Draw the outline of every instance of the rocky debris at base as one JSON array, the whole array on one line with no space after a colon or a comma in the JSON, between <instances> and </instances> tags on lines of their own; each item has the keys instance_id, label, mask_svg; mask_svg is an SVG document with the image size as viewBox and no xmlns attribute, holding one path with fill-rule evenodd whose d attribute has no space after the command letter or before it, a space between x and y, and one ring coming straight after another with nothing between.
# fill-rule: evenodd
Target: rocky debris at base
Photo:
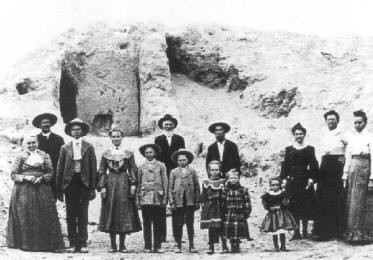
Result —
<instances>
[{"instance_id":1,"label":"rocky debris at base","mask_svg":"<svg viewBox=\"0 0 373 260\"><path fill-rule=\"evenodd\" d=\"M76 114L84 116L85 108L93 111L85 118L98 133L105 132L112 123L123 122L123 128L142 137L125 138L125 142L131 150L136 152L140 145L154 140L154 136L161 133L156 124L157 119L166 112L178 117L179 125L175 131L185 137L187 148L194 151L198 158L193 165L198 171L201 180L206 178L204 159L207 146L214 142L214 136L206 130L213 121L225 121L233 127L227 137L238 144L244 171L253 195L254 210L250 223L255 241L244 244L244 250L250 253L250 257L284 257L270 252L270 239L257 230L263 215L259 197L268 186L268 178L279 173L283 148L292 142L290 128L299 121L307 128L306 143L315 146L317 152L324 125L323 114L327 109L336 109L341 115L340 127L344 130L352 130L352 111L362 108L367 112L368 118L373 117L372 102L373 63L372 38L355 38L323 39L319 37L281 32L263 32L236 27L210 26L191 26L187 28L165 28L161 26L123 25L113 27L102 25L83 30L70 30L59 36L41 49L27 56L13 68L13 72L6 75L0 74L0 102L3 108L0 112L0 179L6 188L0 189L0 205L6 209L12 185L9 178L10 168L23 135L38 132L31 124L32 119L37 113L52 112L58 116L58 122L52 129L66 138L63 132L64 124L61 115L61 68L78 90ZM337 241L322 243L302 241L288 244L292 251L286 254L286 258L319 257L335 257L338 252L342 258L357 255L363 257L370 254L371 246L354 248ZM92 251L88 257L108 257L106 251L109 241L107 235L96 231L95 226L91 226ZM97 150L97 158L110 144L110 139L95 134L88 136ZM5 249L5 255L31 259L33 254ZM197 241L201 250L197 257L204 257L206 234L201 231ZM142 237L140 233L129 237L129 245L137 249ZM91 207L92 223L98 221L99 199ZM21 96L16 89L18 83L30 90ZM130 254L129 258L144 258L149 255ZM101 88L106 99L105 104L100 103ZM120 109L130 103L132 111ZM136 162L141 163L142 157L135 153ZM6 213L0 212L1 220L6 220ZM165 258L174 258L173 253L167 253ZM0 228L4 227L5 221L0 221ZM42 253L36 257L50 257ZM117 95L117 89L122 91L123 95ZM368 124L368 130L373 129L372 124ZM172 249L172 241L166 245ZM63 207L58 210L63 215ZM1 235L0 242L5 240Z\"/></svg>"}]
</instances>

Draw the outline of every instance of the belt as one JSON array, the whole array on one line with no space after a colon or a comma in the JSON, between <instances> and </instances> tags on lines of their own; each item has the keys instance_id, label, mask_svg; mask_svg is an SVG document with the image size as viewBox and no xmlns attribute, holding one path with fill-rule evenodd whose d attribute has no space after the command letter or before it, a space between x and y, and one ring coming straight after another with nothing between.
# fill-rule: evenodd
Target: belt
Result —
<instances>
[{"instance_id":1,"label":"belt","mask_svg":"<svg viewBox=\"0 0 373 260\"><path fill-rule=\"evenodd\" d=\"M22 174L27 176L31 176L40 177L44 175L45 174L41 171L37 171L28 170L24 171L23 170Z\"/></svg>"},{"instance_id":2,"label":"belt","mask_svg":"<svg viewBox=\"0 0 373 260\"><path fill-rule=\"evenodd\" d=\"M342 154L328 154L321 156L326 158L330 157L332 158L339 157L343 157L346 155Z\"/></svg>"},{"instance_id":3,"label":"belt","mask_svg":"<svg viewBox=\"0 0 373 260\"><path fill-rule=\"evenodd\" d=\"M370 159L370 154L359 154L357 155L353 155L351 156L353 160L354 159Z\"/></svg>"}]
</instances>

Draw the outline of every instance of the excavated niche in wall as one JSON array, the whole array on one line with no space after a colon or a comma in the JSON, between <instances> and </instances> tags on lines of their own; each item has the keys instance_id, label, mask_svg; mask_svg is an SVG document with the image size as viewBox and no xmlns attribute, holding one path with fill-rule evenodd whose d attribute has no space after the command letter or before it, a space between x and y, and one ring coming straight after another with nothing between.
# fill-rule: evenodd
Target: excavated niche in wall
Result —
<instances>
[{"instance_id":1,"label":"excavated niche in wall","mask_svg":"<svg viewBox=\"0 0 373 260\"><path fill-rule=\"evenodd\" d=\"M212 51L196 51L196 43L190 40L180 36L173 36L169 34L166 35L167 50L166 51L169 63L171 73L182 73L194 80L212 88L225 88L230 91L235 90L241 90L246 88L250 82L250 77L242 78L239 74L239 70L233 65L228 66L227 68L220 64L220 56L218 50Z\"/></svg>"},{"instance_id":2,"label":"excavated niche in wall","mask_svg":"<svg viewBox=\"0 0 373 260\"><path fill-rule=\"evenodd\" d=\"M69 68L64 60L62 61L61 72L60 84L59 95L59 104L61 113L64 123L67 123L73 119L77 117L76 95L78 91L78 87L76 83L69 72Z\"/></svg>"},{"instance_id":3,"label":"excavated niche in wall","mask_svg":"<svg viewBox=\"0 0 373 260\"><path fill-rule=\"evenodd\" d=\"M102 51L95 51L94 53L74 52L66 53L62 63L60 87L60 105L61 113L65 123L76 117L78 117L84 121L89 123L94 133L105 133L110 129L113 123L118 126L124 131L125 135L139 135L139 113L140 115L138 73L138 62L132 54L119 46L118 50Z\"/></svg>"}]
</instances>

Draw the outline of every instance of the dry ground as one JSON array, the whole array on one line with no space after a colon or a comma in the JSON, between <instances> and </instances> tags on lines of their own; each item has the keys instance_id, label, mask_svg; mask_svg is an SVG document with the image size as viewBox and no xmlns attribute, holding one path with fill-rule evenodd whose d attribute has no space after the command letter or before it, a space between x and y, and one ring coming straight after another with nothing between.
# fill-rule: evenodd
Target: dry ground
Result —
<instances>
[{"instance_id":1,"label":"dry ground","mask_svg":"<svg viewBox=\"0 0 373 260\"><path fill-rule=\"evenodd\" d=\"M352 246L339 241L321 242L317 243L309 240L291 241L287 244L289 252L277 253L272 252L272 245L271 236L259 233L259 227L265 213L259 198L266 188L266 181L259 185L261 176L265 181L267 174L248 179L242 179L242 183L250 188L252 198L253 212L248 221L253 241L244 241L242 245L242 253L235 255L223 255L218 253L212 256L206 255L207 245L207 230L200 230L200 212L196 212L195 219L195 245L200 253L194 255L187 253L186 243L183 254L173 254L173 244L170 227L171 217L168 218L168 242L164 244L165 254L146 254L142 253L143 244L142 231L128 236L126 243L128 249L133 249L135 253L123 254L111 254L107 252L110 244L108 234L97 231L97 223L99 218L100 204L100 199L96 198L90 205L89 212L90 219L89 232L89 245L90 253L84 254L25 252L5 247L4 240L1 238L0 259L20 259L24 260L41 259L141 259L151 258L155 259L159 258L166 259L195 259L199 258L220 259L228 258L273 259L315 259L319 258L336 259L359 259L363 258L370 259L372 254L373 245L363 246ZM211 119L215 114L228 115L235 115L240 118L249 112L240 108L238 100L238 94L226 94L224 90L214 90L205 88L179 75L174 75L173 80L175 87L175 97L178 101L179 108L181 113L181 121L184 125L180 125L180 132L187 137L187 148L194 149L197 142L202 141L193 139L193 131L206 131L206 126ZM89 137L90 141L94 143L99 155L109 141L103 138ZM125 140L132 149L136 149L140 143L148 142L152 137L146 138L126 138ZM204 162L203 158L198 158L192 165L200 172L200 180L205 179ZM8 162L5 158L15 156L9 152L11 145L2 147L0 151L2 155L1 160L2 165ZM64 205L59 202L58 207L61 223L65 236L66 229ZM7 169L1 173L5 186L10 184L6 179ZM7 218L2 218L0 222L0 227L4 230ZM214 139L206 133L207 143ZM136 152L136 159L139 163L141 159ZM0 168L8 169L9 165ZM6 203L2 206L6 211ZM187 240L185 233L183 240Z\"/></svg>"}]
</instances>

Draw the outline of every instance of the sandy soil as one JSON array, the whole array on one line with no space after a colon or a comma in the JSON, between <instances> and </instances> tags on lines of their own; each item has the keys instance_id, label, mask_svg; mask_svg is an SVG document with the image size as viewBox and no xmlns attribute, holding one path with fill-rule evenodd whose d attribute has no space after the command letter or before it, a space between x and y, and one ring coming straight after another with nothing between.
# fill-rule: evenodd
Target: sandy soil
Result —
<instances>
[{"instance_id":1,"label":"sandy soil","mask_svg":"<svg viewBox=\"0 0 373 260\"><path fill-rule=\"evenodd\" d=\"M242 184L249 187L252 196L253 212L248 221L251 235L255 239L251 241L244 241L241 246L242 253L235 255L223 255L218 253L211 257L206 254L207 248L207 230L200 230L200 212L196 212L195 219L195 245L200 253L194 255L187 253L187 244L185 244L183 254L173 254L173 240L171 234L171 217L168 218L168 242L164 244L165 254L148 254L142 253L143 244L142 232L134 233L127 238L126 243L128 249L134 249L133 253L123 254L119 253L113 254L108 253L110 243L108 234L97 231L97 223L99 218L100 204L100 199L98 198L91 202L89 212L89 245L90 253L84 254L25 252L5 247L4 236L0 241L0 259L7 259L93 259L144 259L148 258L157 259L185 259L210 258L224 259L228 257L259 259L316 259L320 258L337 259L369 259L372 251L373 245L363 246L352 246L339 241L315 242L309 240L291 241L287 243L289 252L276 253L272 251L272 241L270 236L259 232L259 227L264 216L265 212L261 204L260 197L267 188L266 180L269 173L263 173L257 177L242 179ZM187 137L187 145L189 149L194 149L197 143L201 141L208 143L213 141L213 137L206 132L206 140L194 139L193 131L206 131L208 123L218 118L212 118L215 114L235 115L241 118L246 113L251 112L241 108L238 99L239 93L228 94L222 89L216 90L208 89L193 82L180 75L173 75L174 92L181 115L180 133ZM9 144L1 147L1 164L6 166L1 174L1 178L5 184L3 191L9 194L10 183L6 174L9 169L9 163L14 157L19 148ZM87 137L94 144L99 156L109 141L107 138ZM152 137L146 138L128 138L124 140L132 150L137 148L139 144L149 141ZM205 179L204 158L197 158L193 164L200 174L200 180ZM66 229L64 204L59 202L57 204L64 235L66 235ZM0 220L0 228L4 231L6 224L6 217ZM135 153L136 160L140 163L141 159L137 153ZM2 206L3 210L7 210L7 201ZM187 240L186 233L183 240ZM227 119L222 116L221 120ZM217 251L221 250L219 245ZM218 109L216 103L220 105Z\"/></svg>"}]
</instances>

